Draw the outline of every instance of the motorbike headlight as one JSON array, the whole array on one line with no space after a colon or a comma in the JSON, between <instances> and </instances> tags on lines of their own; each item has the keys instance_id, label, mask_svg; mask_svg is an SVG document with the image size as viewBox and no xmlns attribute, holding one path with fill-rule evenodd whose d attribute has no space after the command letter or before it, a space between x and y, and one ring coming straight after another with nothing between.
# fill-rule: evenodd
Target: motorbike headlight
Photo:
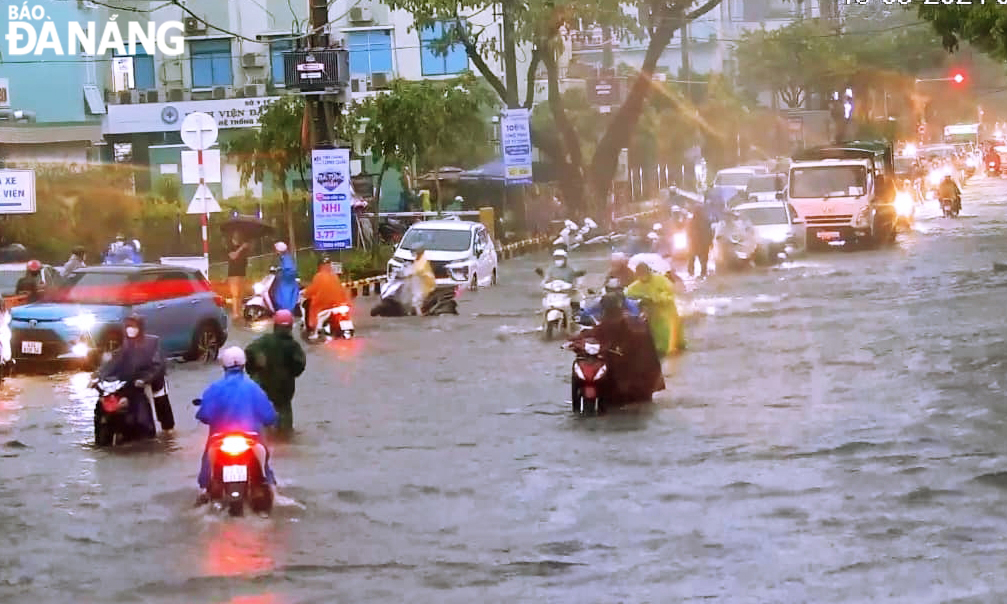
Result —
<instances>
[{"instance_id":1,"label":"motorbike headlight","mask_svg":"<svg viewBox=\"0 0 1007 604\"><path fill-rule=\"evenodd\" d=\"M895 208L899 217L907 217L911 215L913 210L914 205L913 200L910 194L906 192L900 192L896 195L895 202Z\"/></svg>"},{"instance_id":2,"label":"motorbike headlight","mask_svg":"<svg viewBox=\"0 0 1007 604\"><path fill-rule=\"evenodd\" d=\"M265 292L265 288L263 284L259 283L255 283L254 285L253 283L253 291L255 295L263 295Z\"/></svg>"},{"instance_id":3,"label":"motorbike headlight","mask_svg":"<svg viewBox=\"0 0 1007 604\"><path fill-rule=\"evenodd\" d=\"M68 326L79 329L83 331L88 331L93 328L96 322L96 318L93 314L87 313L83 313L78 315L65 318L62 320Z\"/></svg>"},{"instance_id":4,"label":"motorbike headlight","mask_svg":"<svg viewBox=\"0 0 1007 604\"><path fill-rule=\"evenodd\" d=\"M939 185L943 177L942 171L935 170L928 173L928 181L931 185L935 186Z\"/></svg>"},{"instance_id":5,"label":"motorbike headlight","mask_svg":"<svg viewBox=\"0 0 1007 604\"><path fill-rule=\"evenodd\" d=\"M673 235L673 246L676 251L685 251L688 247L688 235L684 232L678 232Z\"/></svg>"}]
</instances>

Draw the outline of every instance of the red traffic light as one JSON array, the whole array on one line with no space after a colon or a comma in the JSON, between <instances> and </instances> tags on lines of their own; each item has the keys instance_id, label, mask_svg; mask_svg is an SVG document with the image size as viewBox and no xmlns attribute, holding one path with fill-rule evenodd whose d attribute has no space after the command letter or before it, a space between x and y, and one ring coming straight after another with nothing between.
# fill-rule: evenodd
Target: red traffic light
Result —
<instances>
[{"instance_id":1,"label":"red traffic light","mask_svg":"<svg viewBox=\"0 0 1007 604\"><path fill-rule=\"evenodd\" d=\"M964 82L965 78L964 74L961 72L955 72L952 76L952 80L957 84L961 84Z\"/></svg>"}]
</instances>

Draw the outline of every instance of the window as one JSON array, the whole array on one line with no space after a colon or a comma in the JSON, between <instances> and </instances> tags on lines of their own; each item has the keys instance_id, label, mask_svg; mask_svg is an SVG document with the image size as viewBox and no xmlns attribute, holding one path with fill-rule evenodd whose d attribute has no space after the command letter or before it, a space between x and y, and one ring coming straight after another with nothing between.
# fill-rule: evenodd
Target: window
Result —
<instances>
[{"instance_id":1,"label":"window","mask_svg":"<svg viewBox=\"0 0 1007 604\"><path fill-rule=\"evenodd\" d=\"M347 38L350 55L350 68L351 74L370 75L376 72L392 72L392 30L369 30L365 31L350 31Z\"/></svg>"},{"instance_id":2,"label":"window","mask_svg":"<svg viewBox=\"0 0 1007 604\"><path fill-rule=\"evenodd\" d=\"M858 197L864 195L871 185L869 174L863 166L828 166L793 170L790 186L790 197L798 198Z\"/></svg>"},{"instance_id":3,"label":"window","mask_svg":"<svg viewBox=\"0 0 1007 604\"><path fill-rule=\"evenodd\" d=\"M446 53L442 55L435 50L445 50L438 42L445 37L445 33L451 31L451 23L436 22L420 30L421 54L422 76L454 75L465 71L469 68L468 56L462 44L456 43L446 48Z\"/></svg>"},{"instance_id":4,"label":"window","mask_svg":"<svg viewBox=\"0 0 1007 604\"><path fill-rule=\"evenodd\" d=\"M231 39L189 40L189 47L193 88L207 88L217 86L228 86L232 84Z\"/></svg>"},{"instance_id":5,"label":"window","mask_svg":"<svg viewBox=\"0 0 1007 604\"><path fill-rule=\"evenodd\" d=\"M155 68L153 56L149 55L138 45L135 55L115 55L112 62L113 76L113 87L115 91L133 90L150 90L156 88Z\"/></svg>"},{"instance_id":6,"label":"window","mask_svg":"<svg viewBox=\"0 0 1007 604\"><path fill-rule=\"evenodd\" d=\"M752 173L736 172L721 172L716 176L714 184L720 186L738 186L745 187L752 177Z\"/></svg>"},{"instance_id":7,"label":"window","mask_svg":"<svg viewBox=\"0 0 1007 604\"><path fill-rule=\"evenodd\" d=\"M462 252L470 249L473 236L469 230L426 229L410 228L400 243L401 249L412 250L418 245L423 245L425 249L441 252Z\"/></svg>"},{"instance_id":8,"label":"window","mask_svg":"<svg viewBox=\"0 0 1007 604\"><path fill-rule=\"evenodd\" d=\"M285 85L285 65L283 52L294 50L294 42L290 39L281 39L270 42L269 47L272 81L275 85L280 86Z\"/></svg>"}]
</instances>

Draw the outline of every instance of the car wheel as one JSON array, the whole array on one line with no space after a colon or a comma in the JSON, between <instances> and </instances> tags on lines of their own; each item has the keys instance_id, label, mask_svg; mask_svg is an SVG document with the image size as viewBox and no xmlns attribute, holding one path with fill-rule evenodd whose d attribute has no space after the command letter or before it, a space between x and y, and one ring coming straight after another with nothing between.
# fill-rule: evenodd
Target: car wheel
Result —
<instances>
[{"instance_id":1,"label":"car wheel","mask_svg":"<svg viewBox=\"0 0 1007 604\"><path fill-rule=\"evenodd\" d=\"M194 335L190 351L186 356L186 359L192 361L198 360L208 363L214 362L218 356L221 343L219 329L211 322L204 322L197 329Z\"/></svg>"},{"instance_id":2,"label":"car wheel","mask_svg":"<svg viewBox=\"0 0 1007 604\"><path fill-rule=\"evenodd\" d=\"M470 284L470 291L474 291L478 290L479 286L478 281L478 276L477 274L473 274Z\"/></svg>"}]
</instances>

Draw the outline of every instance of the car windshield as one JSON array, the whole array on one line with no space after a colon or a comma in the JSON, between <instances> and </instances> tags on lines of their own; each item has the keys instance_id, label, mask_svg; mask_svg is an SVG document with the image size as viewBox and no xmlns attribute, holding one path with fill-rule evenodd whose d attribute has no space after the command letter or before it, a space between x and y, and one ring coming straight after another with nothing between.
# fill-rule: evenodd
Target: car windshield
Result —
<instances>
[{"instance_id":1,"label":"car windshield","mask_svg":"<svg viewBox=\"0 0 1007 604\"><path fill-rule=\"evenodd\" d=\"M450 252L461 252L469 249L472 237L470 230L457 230L424 228L420 229L412 228L407 233L401 242L400 247L406 250L412 250L416 247L421 245L427 250Z\"/></svg>"},{"instance_id":2,"label":"car windshield","mask_svg":"<svg viewBox=\"0 0 1007 604\"><path fill-rule=\"evenodd\" d=\"M0 294L7 295L13 295L16 290L16 285L18 281L25 273L23 270L3 269L0 272Z\"/></svg>"},{"instance_id":3,"label":"car windshield","mask_svg":"<svg viewBox=\"0 0 1007 604\"><path fill-rule=\"evenodd\" d=\"M70 277L64 286L50 291L46 298L52 301L91 304L123 305L129 303L127 297L130 275L126 273L88 273L75 273Z\"/></svg>"},{"instance_id":4,"label":"car windshield","mask_svg":"<svg viewBox=\"0 0 1007 604\"><path fill-rule=\"evenodd\" d=\"M750 208L738 210L742 217L753 225L758 226L784 224L788 224L788 220L785 208L781 205L778 207Z\"/></svg>"},{"instance_id":5,"label":"car windshield","mask_svg":"<svg viewBox=\"0 0 1007 604\"><path fill-rule=\"evenodd\" d=\"M748 193L764 193L780 191L784 189L782 179L775 176L757 176L748 181L747 189Z\"/></svg>"},{"instance_id":6,"label":"car windshield","mask_svg":"<svg viewBox=\"0 0 1007 604\"><path fill-rule=\"evenodd\" d=\"M857 197L864 195L866 191L867 175L865 166L822 166L818 167L802 168L792 170L790 185L790 197L795 198Z\"/></svg>"},{"instance_id":7,"label":"car windshield","mask_svg":"<svg viewBox=\"0 0 1007 604\"><path fill-rule=\"evenodd\" d=\"M727 186L739 186L743 187L747 185L752 176L750 173L734 172L730 173L719 173L716 177L714 185Z\"/></svg>"}]
</instances>

